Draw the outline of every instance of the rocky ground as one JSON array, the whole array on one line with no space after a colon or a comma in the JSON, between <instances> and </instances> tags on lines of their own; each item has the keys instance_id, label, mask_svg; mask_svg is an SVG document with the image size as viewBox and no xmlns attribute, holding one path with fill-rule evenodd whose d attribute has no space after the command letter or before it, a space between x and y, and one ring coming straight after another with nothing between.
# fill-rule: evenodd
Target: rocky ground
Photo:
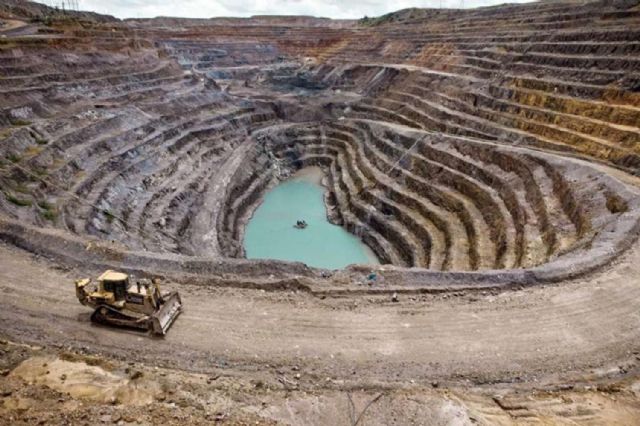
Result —
<instances>
[{"instance_id":1,"label":"rocky ground","mask_svg":"<svg viewBox=\"0 0 640 426\"><path fill-rule=\"evenodd\" d=\"M89 270L67 270L9 246L1 246L3 267L0 273L2 334L1 420L7 424L197 424L219 422L223 424L571 424L633 424L640 414L639 348L638 343L640 294L628 277L636 275L637 249L588 285L584 281L498 294L401 295L396 303L390 296L323 299L304 293L230 289L210 289L186 285L179 286L186 308L164 340L141 333L98 327L88 321L89 312L74 299L73 278L93 273Z\"/></svg>"},{"instance_id":2,"label":"rocky ground","mask_svg":"<svg viewBox=\"0 0 640 426\"><path fill-rule=\"evenodd\" d=\"M412 384L399 387L340 387L330 383L319 383L311 387L298 385L305 369L294 365L267 378L258 379L249 374L239 374L229 371L212 375L162 368L78 352L69 349L32 346L2 340L0 344L2 375L0 381L1 423L9 425L56 424L92 425L101 424L134 425L157 424L328 424L541 424L634 424L640 414L640 382L627 378L590 385L541 387L537 389L508 389L503 383L472 387L444 386L435 381L428 385Z\"/></svg>"},{"instance_id":3,"label":"rocky ground","mask_svg":"<svg viewBox=\"0 0 640 426\"><path fill-rule=\"evenodd\" d=\"M639 166L638 1L572 3L553 2L471 11L408 11L361 23L301 17L202 20L167 19L124 21L88 13L49 17L50 10L29 2L6 0L0 8L0 283L0 424L290 424L294 425L483 424L636 424L640 422L640 224ZM293 263L240 260L243 228L266 188L299 166L321 164L328 173L327 184L345 224L376 245L388 264L377 269L379 280L367 283L368 265L331 273ZM164 277L164 287L180 291L185 309L165 338L91 324L89 309L77 303L73 280L99 274L106 267Z\"/></svg>"}]
</instances>

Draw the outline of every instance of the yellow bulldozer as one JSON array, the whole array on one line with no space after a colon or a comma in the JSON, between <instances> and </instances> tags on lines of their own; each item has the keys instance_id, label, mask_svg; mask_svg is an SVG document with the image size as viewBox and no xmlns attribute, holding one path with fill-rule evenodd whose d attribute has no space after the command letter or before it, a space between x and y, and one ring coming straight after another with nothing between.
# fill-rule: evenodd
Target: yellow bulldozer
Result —
<instances>
[{"instance_id":1,"label":"yellow bulldozer","mask_svg":"<svg viewBox=\"0 0 640 426\"><path fill-rule=\"evenodd\" d=\"M177 292L173 292L162 294L157 281L145 279L133 280L127 274L111 270L107 270L94 281L90 279L83 279L75 281L76 294L80 302L84 305L95 308L90 320L96 323L148 330L157 335L164 335L182 310L181 298Z\"/></svg>"}]
</instances>

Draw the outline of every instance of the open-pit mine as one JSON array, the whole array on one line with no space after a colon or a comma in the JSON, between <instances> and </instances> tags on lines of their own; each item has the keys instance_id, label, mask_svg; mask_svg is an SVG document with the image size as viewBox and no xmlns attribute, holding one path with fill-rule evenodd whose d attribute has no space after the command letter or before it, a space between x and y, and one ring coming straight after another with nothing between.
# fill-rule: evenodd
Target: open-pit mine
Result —
<instances>
[{"instance_id":1,"label":"open-pit mine","mask_svg":"<svg viewBox=\"0 0 640 426\"><path fill-rule=\"evenodd\" d=\"M545 1L471 9L407 9L379 17L347 21L291 15L201 19L163 18L122 20L94 13L58 10L26 1L2 0L0 8L0 423L13 424L350 424L640 424L640 1ZM180 292L184 310L165 337L92 324L74 292L73 281L108 269L159 281L167 289Z\"/></svg>"}]
</instances>

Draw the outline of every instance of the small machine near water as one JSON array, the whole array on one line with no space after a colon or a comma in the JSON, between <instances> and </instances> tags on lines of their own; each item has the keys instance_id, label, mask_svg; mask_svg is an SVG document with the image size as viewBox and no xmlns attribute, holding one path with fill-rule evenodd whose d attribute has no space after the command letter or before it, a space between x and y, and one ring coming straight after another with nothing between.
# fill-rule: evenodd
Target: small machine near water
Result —
<instances>
[{"instance_id":1,"label":"small machine near water","mask_svg":"<svg viewBox=\"0 0 640 426\"><path fill-rule=\"evenodd\" d=\"M296 224L294 226L295 228L300 229L305 229L308 225L306 221L302 220L297 220Z\"/></svg>"},{"instance_id":2,"label":"small machine near water","mask_svg":"<svg viewBox=\"0 0 640 426\"><path fill-rule=\"evenodd\" d=\"M76 294L80 302L95 309L91 317L92 322L110 325L148 330L157 335L164 335L182 310L181 298L177 292L161 293L159 285L155 280L142 279L132 282L127 274L110 270L106 270L95 282L90 279L83 279L75 281Z\"/></svg>"}]
</instances>

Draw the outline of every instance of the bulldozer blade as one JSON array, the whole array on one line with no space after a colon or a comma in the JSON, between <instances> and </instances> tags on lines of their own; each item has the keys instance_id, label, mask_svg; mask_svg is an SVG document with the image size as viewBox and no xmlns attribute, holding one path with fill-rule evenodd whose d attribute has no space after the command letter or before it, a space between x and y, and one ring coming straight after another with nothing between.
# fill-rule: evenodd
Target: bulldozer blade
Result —
<instances>
[{"instance_id":1,"label":"bulldozer blade","mask_svg":"<svg viewBox=\"0 0 640 426\"><path fill-rule=\"evenodd\" d=\"M170 326L182 311L182 306L181 299L178 293L172 293L164 298L164 303L160 309L152 315L152 326L154 334L165 335Z\"/></svg>"}]
</instances>

